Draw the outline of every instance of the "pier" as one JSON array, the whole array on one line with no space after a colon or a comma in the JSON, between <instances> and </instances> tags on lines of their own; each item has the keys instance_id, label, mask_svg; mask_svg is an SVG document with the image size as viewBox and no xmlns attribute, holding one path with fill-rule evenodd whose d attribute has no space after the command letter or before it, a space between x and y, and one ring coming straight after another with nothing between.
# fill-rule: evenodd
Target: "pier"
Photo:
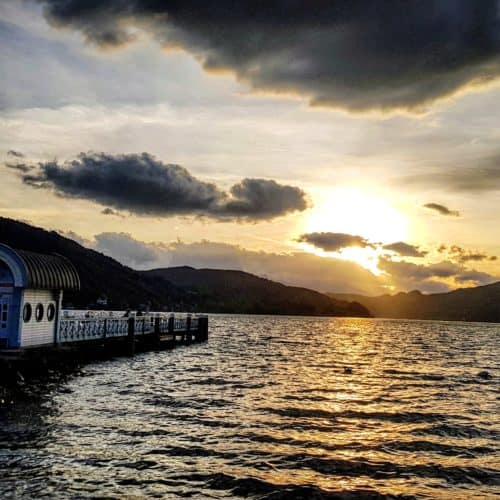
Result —
<instances>
[{"instance_id":1,"label":"pier","mask_svg":"<svg viewBox=\"0 0 500 500\"><path fill-rule=\"evenodd\" d=\"M117 355L132 355L141 351L168 349L180 344L208 341L208 316L159 312L80 311L64 310L62 306L64 290L78 291L80 287L80 278L77 271L70 261L59 255L47 255L13 249L0 243L0 373L35 371L49 367L69 365Z\"/></svg>"},{"instance_id":2,"label":"pier","mask_svg":"<svg viewBox=\"0 0 500 500\"><path fill-rule=\"evenodd\" d=\"M64 344L98 340L103 341L115 338L126 338L130 341L149 336L159 343L167 340L174 343L178 341L187 342L208 340L208 317L203 315L193 316L188 314L183 317L172 314L158 313L149 313L138 316L134 314L129 317L117 317L111 312L99 312L99 317L63 317L60 321L58 332L57 344Z\"/></svg>"},{"instance_id":3,"label":"pier","mask_svg":"<svg viewBox=\"0 0 500 500\"><path fill-rule=\"evenodd\" d=\"M159 351L208 340L208 317L204 315L178 315L163 313L149 313L141 316L117 317L115 312L107 312L99 311L99 317L72 316L59 319L57 341L52 344L24 347L0 349L0 382L13 383L19 376L23 377L39 376L50 370L66 371L93 361L109 359L118 356L133 356L137 353L149 351Z\"/></svg>"},{"instance_id":4,"label":"pier","mask_svg":"<svg viewBox=\"0 0 500 500\"><path fill-rule=\"evenodd\" d=\"M64 346L71 345L77 348L79 343L88 342L110 343L114 340L127 341L131 355L135 352L136 345L145 343L158 348L165 347L174 347L179 343L186 344L208 340L208 317L204 315L195 316L188 314L183 316L164 313L149 313L142 315L132 314L128 316L121 315L117 317L115 313L99 311L97 317L75 316L67 316L69 311L65 311L59 323L56 346Z\"/></svg>"}]
</instances>

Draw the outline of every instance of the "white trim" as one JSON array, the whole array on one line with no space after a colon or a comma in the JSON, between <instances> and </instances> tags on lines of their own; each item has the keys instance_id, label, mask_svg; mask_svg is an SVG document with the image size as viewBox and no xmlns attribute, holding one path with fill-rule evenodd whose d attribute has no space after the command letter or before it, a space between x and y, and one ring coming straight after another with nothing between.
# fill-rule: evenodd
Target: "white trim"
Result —
<instances>
[{"instance_id":1,"label":"white trim","mask_svg":"<svg viewBox=\"0 0 500 500\"><path fill-rule=\"evenodd\" d=\"M22 262L12 249L6 245L0 244L0 258L9 268L13 276L14 280L14 287L27 287L26 278L26 271Z\"/></svg>"}]
</instances>

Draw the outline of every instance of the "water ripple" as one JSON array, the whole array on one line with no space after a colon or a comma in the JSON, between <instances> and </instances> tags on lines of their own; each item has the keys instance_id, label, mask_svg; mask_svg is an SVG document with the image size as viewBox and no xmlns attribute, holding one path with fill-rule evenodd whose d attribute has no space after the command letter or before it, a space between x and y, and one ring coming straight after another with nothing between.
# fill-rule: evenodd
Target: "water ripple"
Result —
<instances>
[{"instance_id":1,"label":"water ripple","mask_svg":"<svg viewBox=\"0 0 500 500\"><path fill-rule=\"evenodd\" d=\"M92 364L67 380L54 378L0 403L0 497L5 498L178 498L337 499L428 498L479 499L500 497L499 421L500 325L388 320L231 316L215 315L210 318L211 341L166 352L151 353Z\"/></svg>"}]
</instances>

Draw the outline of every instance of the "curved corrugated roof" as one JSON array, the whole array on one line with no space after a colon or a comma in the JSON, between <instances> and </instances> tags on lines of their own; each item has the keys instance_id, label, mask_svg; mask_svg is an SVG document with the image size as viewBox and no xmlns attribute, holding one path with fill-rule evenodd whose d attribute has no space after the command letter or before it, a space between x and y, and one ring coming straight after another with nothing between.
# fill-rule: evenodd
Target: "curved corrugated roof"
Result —
<instances>
[{"instance_id":1,"label":"curved corrugated roof","mask_svg":"<svg viewBox=\"0 0 500 500\"><path fill-rule=\"evenodd\" d=\"M23 262L25 266L27 274L27 287L38 289L51 289L80 290L80 279L77 271L73 264L66 258L57 254L51 255L42 254L21 250L15 250Z\"/></svg>"}]
</instances>

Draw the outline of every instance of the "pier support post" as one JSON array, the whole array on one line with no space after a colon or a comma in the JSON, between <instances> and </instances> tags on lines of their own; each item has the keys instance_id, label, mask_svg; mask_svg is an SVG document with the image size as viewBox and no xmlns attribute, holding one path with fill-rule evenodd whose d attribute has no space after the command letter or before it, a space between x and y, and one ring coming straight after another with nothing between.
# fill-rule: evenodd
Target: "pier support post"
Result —
<instances>
[{"instance_id":1,"label":"pier support post","mask_svg":"<svg viewBox=\"0 0 500 500\"><path fill-rule=\"evenodd\" d=\"M192 339L191 330L191 315L188 315L186 319L186 341L187 343L191 343Z\"/></svg>"},{"instance_id":2,"label":"pier support post","mask_svg":"<svg viewBox=\"0 0 500 500\"><path fill-rule=\"evenodd\" d=\"M175 343L176 340L174 328L175 324L174 323L175 320L173 315L170 315L168 319L168 334L173 336L173 342Z\"/></svg>"},{"instance_id":3,"label":"pier support post","mask_svg":"<svg viewBox=\"0 0 500 500\"><path fill-rule=\"evenodd\" d=\"M208 340L208 317L204 316L198 318L198 336L200 341L204 341Z\"/></svg>"},{"instance_id":4,"label":"pier support post","mask_svg":"<svg viewBox=\"0 0 500 500\"><path fill-rule=\"evenodd\" d=\"M131 316L128 320L128 339L127 337L128 348L129 354L133 356L135 353L135 317Z\"/></svg>"},{"instance_id":5,"label":"pier support post","mask_svg":"<svg viewBox=\"0 0 500 500\"><path fill-rule=\"evenodd\" d=\"M161 334L160 323L160 317L156 316L154 319L153 341L155 348L159 348L160 346L160 338Z\"/></svg>"}]
</instances>

